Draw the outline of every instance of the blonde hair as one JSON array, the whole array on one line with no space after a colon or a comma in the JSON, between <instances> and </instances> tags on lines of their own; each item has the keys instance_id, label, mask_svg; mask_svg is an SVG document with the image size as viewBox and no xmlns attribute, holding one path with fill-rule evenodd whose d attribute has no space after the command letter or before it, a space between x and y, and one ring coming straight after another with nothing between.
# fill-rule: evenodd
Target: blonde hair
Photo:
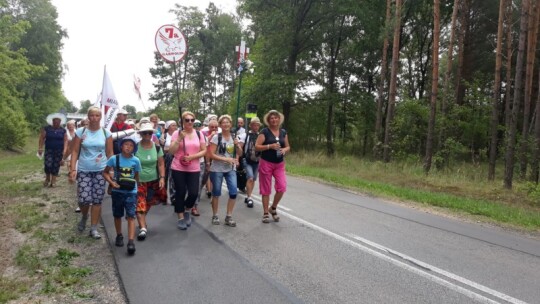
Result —
<instances>
[{"instance_id":1,"label":"blonde hair","mask_svg":"<svg viewBox=\"0 0 540 304\"><path fill-rule=\"evenodd\" d=\"M101 116L101 109L99 107L95 106L92 106L88 108L87 115L90 115L92 113L99 113Z\"/></svg>"},{"instance_id":2,"label":"blonde hair","mask_svg":"<svg viewBox=\"0 0 540 304\"><path fill-rule=\"evenodd\" d=\"M224 119L228 119L230 123L231 122L232 124L232 119L230 115L226 114L222 115L221 115L218 120L218 122L221 126L221 124Z\"/></svg>"},{"instance_id":3,"label":"blonde hair","mask_svg":"<svg viewBox=\"0 0 540 304\"><path fill-rule=\"evenodd\" d=\"M152 118L155 118L159 120L159 118L157 114L153 113L149 116L150 121Z\"/></svg>"},{"instance_id":4,"label":"blonde hair","mask_svg":"<svg viewBox=\"0 0 540 304\"><path fill-rule=\"evenodd\" d=\"M193 113L189 111L185 111L184 113L183 111L181 118L183 119L186 117L184 116L191 115L194 119L196 118L194 114Z\"/></svg>"}]
</instances>

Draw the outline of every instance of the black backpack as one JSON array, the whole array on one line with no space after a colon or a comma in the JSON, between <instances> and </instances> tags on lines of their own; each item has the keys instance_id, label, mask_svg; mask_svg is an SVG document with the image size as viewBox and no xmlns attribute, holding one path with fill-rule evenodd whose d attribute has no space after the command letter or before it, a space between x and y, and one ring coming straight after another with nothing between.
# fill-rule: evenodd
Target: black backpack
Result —
<instances>
[{"instance_id":1,"label":"black backpack","mask_svg":"<svg viewBox=\"0 0 540 304\"><path fill-rule=\"evenodd\" d=\"M244 157L248 163L254 164L258 163L261 155L261 151L256 151L255 146L258 134L249 132L246 136L245 149Z\"/></svg>"}]
</instances>

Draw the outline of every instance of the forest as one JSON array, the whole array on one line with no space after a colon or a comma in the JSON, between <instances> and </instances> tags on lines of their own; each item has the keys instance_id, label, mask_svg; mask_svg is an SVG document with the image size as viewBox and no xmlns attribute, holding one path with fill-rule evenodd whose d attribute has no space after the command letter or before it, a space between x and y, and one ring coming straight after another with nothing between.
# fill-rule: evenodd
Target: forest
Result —
<instances>
[{"instance_id":1,"label":"forest","mask_svg":"<svg viewBox=\"0 0 540 304\"><path fill-rule=\"evenodd\" d=\"M537 46L540 12L540 1L424 0L294 0L238 0L236 14L221 12L213 2L204 10L177 4L171 10L176 16L177 24L189 42L189 54L176 68L180 96L177 100L173 66L156 54L154 67L150 69L155 85L150 98L158 104L152 111L167 119L175 117L178 104L197 113L235 114L239 94L240 116L244 115L247 104L257 104L259 117L271 108L285 113L285 123L295 150L322 151L329 156L346 155L386 162L414 161L422 164L426 175L432 170L447 170L459 162L488 167L487 181L501 176L507 189L512 189L514 179L538 183L540 152L540 73ZM69 34L56 23L57 13L49 0L0 0L0 112L9 114L0 116L0 144L3 149L22 145L26 134L41 125L44 115L60 108L73 108L73 103L62 96L61 81L63 70L61 54L62 42ZM249 61L253 63L252 70L238 73L235 47L243 38L250 49ZM237 90L242 78L241 95Z\"/></svg>"}]
</instances>

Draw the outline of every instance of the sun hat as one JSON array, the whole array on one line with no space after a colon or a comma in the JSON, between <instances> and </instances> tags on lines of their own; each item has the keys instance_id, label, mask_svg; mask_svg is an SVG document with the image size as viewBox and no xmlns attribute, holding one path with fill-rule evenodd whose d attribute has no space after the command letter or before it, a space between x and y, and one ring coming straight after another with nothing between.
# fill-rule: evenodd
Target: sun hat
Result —
<instances>
[{"instance_id":1,"label":"sun hat","mask_svg":"<svg viewBox=\"0 0 540 304\"><path fill-rule=\"evenodd\" d=\"M56 119L56 118L61 120L60 124L62 125L65 124L65 123L67 119L65 115L61 113L52 113L47 116L46 120L49 125L51 125L53 124L53 120Z\"/></svg>"},{"instance_id":2,"label":"sun hat","mask_svg":"<svg viewBox=\"0 0 540 304\"><path fill-rule=\"evenodd\" d=\"M157 123L160 125L165 125L166 123L166 122L161 120Z\"/></svg>"},{"instance_id":3,"label":"sun hat","mask_svg":"<svg viewBox=\"0 0 540 304\"><path fill-rule=\"evenodd\" d=\"M119 109L117 113L117 115L120 114L128 115L129 113L124 109Z\"/></svg>"},{"instance_id":4,"label":"sun hat","mask_svg":"<svg viewBox=\"0 0 540 304\"><path fill-rule=\"evenodd\" d=\"M138 131L139 133L149 131L153 131L151 132L155 133L155 129L153 128L153 124L151 123L141 123Z\"/></svg>"},{"instance_id":5,"label":"sun hat","mask_svg":"<svg viewBox=\"0 0 540 304\"><path fill-rule=\"evenodd\" d=\"M165 125L165 129L169 129L169 127L173 124L177 125L176 121L174 120L170 120L166 122Z\"/></svg>"},{"instance_id":6,"label":"sun hat","mask_svg":"<svg viewBox=\"0 0 540 304\"><path fill-rule=\"evenodd\" d=\"M194 121L194 126L196 127L200 127L201 125L201 121L197 119Z\"/></svg>"},{"instance_id":7,"label":"sun hat","mask_svg":"<svg viewBox=\"0 0 540 304\"><path fill-rule=\"evenodd\" d=\"M139 123L141 123L141 124L146 122L147 123L151 122L149 117L144 117L140 119Z\"/></svg>"},{"instance_id":8,"label":"sun hat","mask_svg":"<svg viewBox=\"0 0 540 304\"><path fill-rule=\"evenodd\" d=\"M257 117L253 117L250 121L249 125L253 124L254 123L259 124L257 125L261 125L262 124L259 118Z\"/></svg>"},{"instance_id":9,"label":"sun hat","mask_svg":"<svg viewBox=\"0 0 540 304\"><path fill-rule=\"evenodd\" d=\"M133 150L132 154L135 154L137 152L138 146L135 140L132 138L128 136L129 137L124 137L120 142L120 147L122 147L125 142L130 141L132 142L134 146L134 150Z\"/></svg>"},{"instance_id":10,"label":"sun hat","mask_svg":"<svg viewBox=\"0 0 540 304\"><path fill-rule=\"evenodd\" d=\"M280 125L283 124L284 120L284 115L280 112L276 110L270 110L269 112L265 114L263 118L263 123L264 121L265 125L269 126L268 119L269 116L275 114L279 115L280 119Z\"/></svg>"}]
</instances>

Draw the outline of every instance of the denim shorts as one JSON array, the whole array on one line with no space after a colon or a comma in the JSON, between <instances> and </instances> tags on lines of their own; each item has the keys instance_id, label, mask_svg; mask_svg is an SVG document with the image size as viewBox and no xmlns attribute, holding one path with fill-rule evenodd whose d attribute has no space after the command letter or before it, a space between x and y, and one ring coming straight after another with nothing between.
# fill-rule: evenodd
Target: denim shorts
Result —
<instances>
[{"instance_id":1,"label":"denim shorts","mask_svg":"<svg viewBox=\"0 0 540 304\"><path fill-rule=\"evenodd\" d=\"M236 171L232 170L227 172L210 172L210 179L212 183L212 195L217 197L221 196L221 191L223 179L225 178L230 199L235 199L237 195L237 180Z\"/></svg>"},{"instance_id":2,"label":"denim shorts","mask_svg":"<svg viewBox=\"0 0 540 304\"><path fill-rule=\"evenodd\" d=\"M118 191L113 191L111 195L112 199L112 212L114 218L120 218L124 217L124 210L127 218L135 218L135 214L137 203L137 193L125 193Z\"/></svg>"},{"instance_id":3,"label":"denim shorts","mask_svg":"<svg viewBox=\"0 0 540 304\"><path fill-rule=\"evenodd\" d=\"M244 169L245 167L246 173L246 177L249 181L249 179L253 179L253 181L257 181L259 163L254 163L252 164L248 163L246 159L244 158L242 159L243 165Z\"/></svg>"}]
</instances>

